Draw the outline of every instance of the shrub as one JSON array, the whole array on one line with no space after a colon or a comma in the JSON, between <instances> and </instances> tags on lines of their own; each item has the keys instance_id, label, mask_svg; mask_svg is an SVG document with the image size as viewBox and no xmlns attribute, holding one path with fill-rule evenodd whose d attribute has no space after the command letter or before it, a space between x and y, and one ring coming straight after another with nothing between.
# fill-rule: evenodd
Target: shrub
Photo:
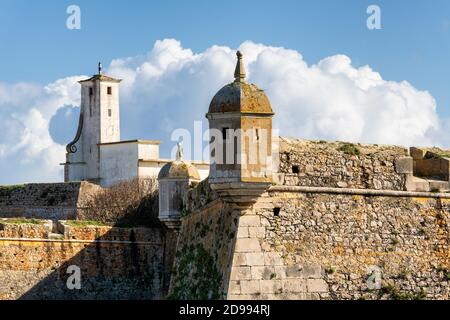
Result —
<instances>
[{"instance_id":1,"label":"shrub","mask_svg":"<svg viewBox=\"0 0 450 320\"><path fill-rule=\"evenodd\" d=\"M361 151L360 150L356 145L348 143L346 143L342 145L338 150L348 155L360 155Z\"/></svg>"},{"instance_id":2,"label":"shrub","mask_svg":"<svg viewBox=\"0 0 450 320\"><path fill-rule=\"evenodd\" d=\"M143 225L150 226L158 224L157 215L158 217L158 191L156 179L136 179L120 183L108 188L106 188L92 195L84 202L79 219L84 220L95 221L107 224L113 224L117 226L128 226Z\"/></svg>"}]
</instances>

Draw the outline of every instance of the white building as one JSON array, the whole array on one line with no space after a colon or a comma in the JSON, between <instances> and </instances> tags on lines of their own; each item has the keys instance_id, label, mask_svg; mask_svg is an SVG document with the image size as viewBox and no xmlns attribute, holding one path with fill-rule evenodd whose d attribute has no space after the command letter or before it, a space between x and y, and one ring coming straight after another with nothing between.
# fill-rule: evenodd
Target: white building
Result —
<instances>
[{"instance_id":1,"label":"white building","mask_svg":"<svg viewBox=\"0 0 450 320\"><path fill-rule=\"evenodd\" d=\"M81 97L80 114L77 132L74 140L67 145L66 163L64 163L65 182L78 181L89 181L105 187L111 186L119 182L138 178L157 177L161 168L172 160L160 159L159 152L160 141L136 140L120 141L120 122L119 87L121 80L115 79L102 74L100 63L99 69L97 74L86 80L80 81L81 87ZM192 162L199 172L201 179L205 179L209 173L209 164L204 162Z\"/></svg>"}]
</instances>

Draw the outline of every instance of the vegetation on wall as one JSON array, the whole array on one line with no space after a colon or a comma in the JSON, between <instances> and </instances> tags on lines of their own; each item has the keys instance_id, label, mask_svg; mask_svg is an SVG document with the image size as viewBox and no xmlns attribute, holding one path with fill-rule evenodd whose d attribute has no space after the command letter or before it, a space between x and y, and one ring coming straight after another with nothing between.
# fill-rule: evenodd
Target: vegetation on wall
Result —
<instances>
[{"instance_id":1,"label":"vegetation on wall","mask_svg":"<svg viewBox=\"0 0 450 320\"><path fill-rule=\"evenodd\" d=\"M120 183L108 188L106 188L92 195L82 204L83 208L79 220L86 220L95 221L108 224L113 224L118 227L125 226L133 226L138 225L153 226L158 224L157 215L158 217L158 188L156 179L136 179Z\"/></svg>"},{"instance_id":2,"label":"vegetation on wall","mask_svg":"<svg viewBox=\"0 0 450 320\"><path fill-rule=\"evenodd\" d=\"M389 299L392 300L423 300L426 298L426 294L423 290L419 292L415 293L409 292L403 292L399 290L394 286L393 285L389 285L384 287L379 291L380 296L378 297L380 298L384 296Z\"/></svg>"},{"instance_id":3,"label":"vegetation on wall","mask_svg":"<svg viewBox=\"0 0 450 320\"><path fill-rule=\"evenodd\" d=\"M12 192L20 190L25 188L25 185L12 185L8 186L0 186L0 197L9 197Z\"/></svg>"},{"instance_id":4,"label":"vegetation on wall","mask_svg":"<svg viewBox=\"0 0 450 320\"><path fill-rule=\"evenodd\" d=\"M361 152L358 146L355 145L350 143L345 143L341 146L340 146L338 150L348 155L360 155L361 153Z\"/></svg>"},{"instance_id":5,"label":"vegetation on wall","mask_svg":"<svg viewBox=\"0 0 450 320\"><path fill-rule=\"evenodd\" d=\"M37 225L44 224L45 222L45 220L30 219L24 218L6 218L0 220L0 224L26 224Z\"/></svg>"},{"instance_id":6,"label":"vegetation on wall","mask_svg":"<svg viewBox=\"0 0 450 320\"><path fill-rule=\"evenodd\" d=\"M94 227L103 226L111 226L111 224L101 222L97 221L83 220L68 220L63 222L68 226L77 227L87 227L96 226Z\"/></svg>"},{"instance_id":7,"label":"vegetation on wall","mask_svg":"<svg viewBox=\"0 0 450 320\"><path fill-rule=\"evenodd\" d=\"M197 209L206 206L217 198L217 194L212 190L209 183L207 179L206 179L201 182L197 184L192 185L184 200L184 204L181 213L182 216L186 216Z\"/></svg>"},{"instance_id":8,"label":"vegetation on wall","mask_svg":"<svg viewBox=\"0 0 450 320\"><path fill-rule=\"evenodd\" d=\"M216 262L214 258L200 243L196 245L186 245L177 252L177 263L174 272L177 280L174 284L172 292L168 299L185 300L202 300L211 299L215 300L220 298L222 294L220 291L221 281L222 277L216 266Z\"/></svg>"}]
</instances>

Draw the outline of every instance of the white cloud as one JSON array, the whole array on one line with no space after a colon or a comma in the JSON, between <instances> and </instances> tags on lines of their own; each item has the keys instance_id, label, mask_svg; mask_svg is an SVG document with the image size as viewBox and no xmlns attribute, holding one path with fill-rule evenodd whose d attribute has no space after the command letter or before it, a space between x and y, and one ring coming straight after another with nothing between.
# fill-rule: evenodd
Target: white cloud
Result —
<instances>
[{"instance_id":1,"label":"white cloud","mask_svg":"<svg viewBox=\"0 0 450 320\"><path fill-rule=\"evenodd\" d=\"M54 142L49 133L49 122L59 108L66 104L79 104L79 90L77 81L84 77L79 76L61 79L44 87L32 84L22 83L10 85L0 83L0 126L2 130L0 136L0 184L9 183L58 181L62 180L62 167L58 164L65 161L64 146Z\"/></svg>"},{"instance_id":2,"label":"white cloud","mask_svg":"<svg viewBox=\"0 0 450 320\"><path fill-rule=\"evenodd\" d=\"M354 67L349 57L342 55L327 57L316 64L308 65L298 51L257 44L247 41L238 48L243 52L249 79L267 92L276 113L275 122L282 134L310 139L323 139L409 145L443 145L448 147L448 136L444 128L450 128L450 121L439 119L434 98L426 91L420 91L407 82L396 82L384 80L381 75L368 66ZM185 128L192 130L194 120L204 120L204 130L207 124L204 117L214 93L232 80L235 63L235 50L224 46L213 46L197 54L185 48L176 40L168 39L157 42L148 54L113 60L105 73L124 79L121 85L122 139L137 138L164 139L163 150L168 151L172 146L170 135L175 128ZM62 169L57 164L64 161L64 149L62 141L74 133L76 126L73 106L79 104L79 86L77 82L81 77L77 76L58 80L44 87L26 83L20 83L12 85L0 84L0 124L2 131L0 138L0 183L28 181L54 181L62 179ZM52 117L54 121L68 121L62 125L53 125L49 135L49 124Z\"/></svg>"}]
</instances>

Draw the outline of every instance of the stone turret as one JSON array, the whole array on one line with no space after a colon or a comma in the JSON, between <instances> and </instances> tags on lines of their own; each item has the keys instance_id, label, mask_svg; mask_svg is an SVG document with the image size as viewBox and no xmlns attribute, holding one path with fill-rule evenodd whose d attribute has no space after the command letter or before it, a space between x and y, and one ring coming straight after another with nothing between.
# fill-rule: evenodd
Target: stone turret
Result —
<instances>
[{"instance_id":1,"label":"stone turret","mask_svg":"<svg viewBox=\"0 0 450 320\"><path fill-rule=\"evenodd\" d=\"M237 51L237 63L234 75L236 80L220 89L211 101L208 112L206 116L209 121L211 162L209 181L214 189L229 193L231 188L246 189L239 191L235 190L233 193L252 194L252 190L259 195L259 190L264 189L272 182L272 119L274 115L269 99L264 92L255 85L247 82L242 53Z\"/></svg>"},{"instance_id":2,"label":"stone turret","mask_svg":"<svg viewBox=\"0 0 450 320\"><path fill-rule=\"evenodd\" d=\"M159 186L159 219L166 224L167 227L172 228L177 228L179 227L183 204L183 200L189 189L191 182L200 182L200 176L195 166L183 159L181 144L178 144L178 150L176 160L163 166L158 176Z\"/></svg>"}]
</instances>

